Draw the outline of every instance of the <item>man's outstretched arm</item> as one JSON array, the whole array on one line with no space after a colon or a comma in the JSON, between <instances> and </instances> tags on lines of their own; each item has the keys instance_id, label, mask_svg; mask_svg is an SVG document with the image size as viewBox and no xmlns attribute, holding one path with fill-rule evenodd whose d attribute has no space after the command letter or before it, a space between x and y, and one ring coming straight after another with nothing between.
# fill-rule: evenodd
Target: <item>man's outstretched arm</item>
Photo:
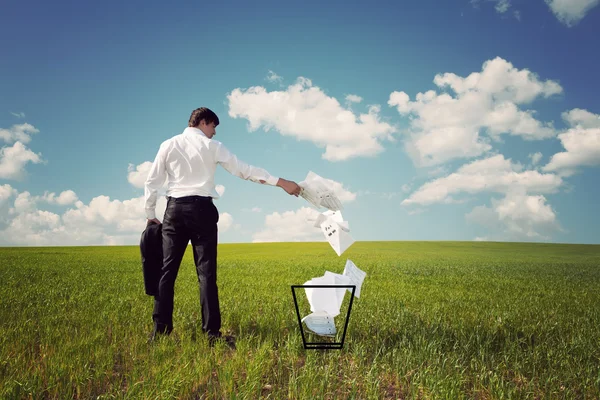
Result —
<instances>
[{"instance_id":1,"label":"man's outstretched arm","mask_svg":"<svg viewBox=\"0 0 600 400\"><path fill-rule=\"evenodd\" d=\"M219 143L219 147L217 149L217 162L226 170L230 173L243 179L263 184L267 184L280 187L285 190L288 194L298 196L301 189L296 182L272 176L264 169L247 164L240 160L223 145Z\"/></svg>"}]
</instances>

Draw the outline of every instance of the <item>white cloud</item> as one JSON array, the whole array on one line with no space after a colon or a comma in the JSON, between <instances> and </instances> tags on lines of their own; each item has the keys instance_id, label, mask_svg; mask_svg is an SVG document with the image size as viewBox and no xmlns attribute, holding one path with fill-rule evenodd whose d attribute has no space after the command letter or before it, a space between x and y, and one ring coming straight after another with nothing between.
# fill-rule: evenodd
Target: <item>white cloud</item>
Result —
<instances>
[{"instance_id":1,"label":"white cloud","mask_svg":"<svg viewBox=\"0 0 600 400\"><path fill-rule=\"evenodd\" d=\"M534 118L534 110L520 110L519 105L527 104L539 97L548 97L562 92L561 86L552 80L540 81L535 74L525 69L519 70L506 60L498 57L484 62L481 72L475 72L464 78L451 73L437 74L433 82L442 90L454 91L454 96L445 92L437 93L432 90L416 95L415 101L411 101L407 93L394 91L390 94L388 105L395 107L399 113L410 118L409 138L405 144L407 151L417 166L433 166L458 158L471 158L484 154L492 149L489 139L480 135L485 133L497 141L502 133L519 136L527 140L536 140L552 137L556 134L551 123L542 123Z\"/></svg>"},{"instance_id":2,"label":"white cloud","mask_svg":"<svg viewBox=\"0 0 600 400\"><path fill-rule=\"evenodd\" d=\"M576 108L562 114L562 118L573 128L578 127L585 129L596 128L600 128L600 114L595 114L583 109Z\"/></svg>"},{"instance_id":3,"label":"white cloud","mask_svg":"<svg viewBox=\"0 0 600 400\"><path fill-rule=\"evenodd\" d=\"M262 209L258 207L254 207L250 210L253 212L259 213L263 210Z\"/></svg>"},{"instance_id":4,"label":"white cloud","mask_svg":"<svg viewBox=\"0 0 600 400\"><path fill-rule=\"evenodd\" d=\"M536 165L539 163L543 156L541 152L535 152L537 153L532 153L527 156L531 159L532 165Z\"/></svg>"},{"instance_id":5,"label":"white cloud","mask_svg":"<svg viewBox=\"0 0 600 400\"><path fill-rule=\"evenodd\" d=\"M310 241L323 241L324 239L320 229L313 226L315 220L319 213L316 209L304 207L298 210L281 213L276 212L266 216L264 229L258 232L253 235L253 242L287 242ZM313 221L308 221L313 218Z\"/></svg>"},{"instance_id":6,"label":"white cloud","mask_svg":"<svg viewBox=\"0 0 600 400\"><path fill-rule=\"evenodd\" d=\"M45 192L43 196L32 196L28 191L19 193L8 185L1 185L0 190L0 245L19 246L57 246L135 244L139 243L141 233L145 228L146 221L143 205L143 196L125 201L111 200L106 196L99 196L93 199L87 205L78 199L73 191L67 190L57 196L52 193ZM75 200L74 204L61 215L39 208L42 204L49 203L68 205ZM157 202L157 215L164 215L166 200L160 197Z\"/></svg>"},{"instance_id":7,"label":"white cloud","mask_svg":"<svg viewBox=\"0 0 600 400\"><path fill-rule=\"evenodd\" d=\"M363 98L357 95L351 94L350 94L345 97L347 103L358 103L362 102Z\"/></svg>"},{"instance_id":8,"label":"white cloud","mask_svg":"<svg viewBox=\"0 0 600 400\"><path fill-rule=\"evenodd\" d=\"M19 180L23 179L26 173L25 169L25 165L30 162L37 164L43 162L41 155L33 152L22 143L17 140L12 147L6 146L0 149L0 179L6 179Z\"/></svg>"},{"instance_id":9,"label":"white cloud","mask_svg":"<svg viewBox=\"0 0 600 400\"><path fill-rule=\"evenodd\" d=\"M542 174L538 171L530 170L522 171L522 165L512 163L510 159L505 159L503 155L496 155L491 157L475 161L459 168L456 172L444 177L426 183L406 199L402 201L402 205L427 205L437 203L449 203L458 201L451 196L463 193L473 194L486 192L499 193L507 193L514 190L520 189L527 193L555 193L563 182L561 178L553 174Z\"/></svg>"},{"instance_id":10,"label":"white cloud","mask_svg":"<svg viewBox=\"0 0 600 400\"><path fill-rule=\"evenodd\" d=\"M31 140L31 134L39 133L39 130L32 125L25 123L24 124L14 125L8 129L0 128L0 139L2 139L7 143L13 143L18 141L25 144L29 143Z\"/></svg>"},{"instance_id":11,"label":"white cloud","mask_svg":"<svg viewBox=\"0 0 600 400\"><path fill-rule=\"evenodd\" d=\"M37 199L31 195L27 190L18 194L14 202L14 207L10 211L11 214L17 214L29 212L36 210L36 203Z\"/></svg>"},{"instance_id":12,"label":"white cloud","mask_svg":"<svg viewBox=\"0 0 600 400\"><path fill-rule=\"evenodd\" d=\"M269 70L268 74L266 79L270 82L275 83L281 83L283 80L283 78L271 70Z\"/></svg>"},{"instance_id":13,"label":"white cloud","mask_svg":"<svg viewBox=\"0 0 600 400\"><path fill-rule=\"evenodd\" d=\"M233 219L232 215L226 212L220 214L218 224L218 228L219 232L225 232L229 230L233 224Z\"/></svg>"},{"instance_id":14,"label":"white cloud","mask_svg":"<svg viewBox=\"0 0 600 400\"><path fill-rule=\"evenodd\" d=\"M0 185L0 206L1 206L7 203L10 198L17 195L18 194L17 190L13 188L8 184L2 184L4 185Z\"/></svg>"},{"instance_id":15,"label":"white cloud","mask_svg":"<svg viewBox=\"0 0 600 400\"><path fill-rule=\"evenodd\" d=\"M555 154L551 157L550 162L542 168L545 171L556 172L562 176L570 176L577 172L578 168L585 166L595 166L600 165L600 116L581 109L575 109L568 112L563 113L562 118L572 127L565 132L558 135L558 137L566 151Z\"/></svg>"},{"instance_id":16,"label":"white cloud","mask_svg":"<svg viewBox=\"0 0 600 400\"><path fill-rule=\"evenodd\" d=\"M223 185L219 184L217 184L215 188L215 189L219 196L221 196L223 195L225 191L225 187Z\"/></svg>"},{"instance_id":17,"label":"white cloud","mask_svg":"<svg viewBox=\"0 0 600 400\"><path fill-rule=\"evenodd\" d=\"M42 199L49 203L53 204L64 205L74 204L78 199L78 198L75 192L71 190L62 191L57 197L55 193L44 192Z\"/></svg>"},{"instance_id":18,"label":"white cloud","mask_svg":"<svg viewBox=\"0 0 600 400\"><path fill-rule=\"evenodd\" d=\"M591 9L595 7L599 4L600 0L545 0L548 5L558 20L567 26L571 27L579 23Z\"/></svg>"},{"instance_id":19,"label":"white cloud","mask_svg":"<svg viewBox=\"0 0 600 400\"><path fill-rule=\"evenodd\" d=\"M229 105L229 117L247 119L250 132L262 128L267 131L274 129L284 136L290 136L300 140L309 141L320 147L325 147L324 159L331 161L339 161L357 157L375 156L383 151L382 140L393 140L392 134L397 130L389 124L381 121L379 115L381 109L377 106L370 106L367 113L356 115L351 111L342 107L336 99L327 95L318 87L314 86L310 80L300 76L295 84L291 85L284 91L268 91L263 87L258 86L247 89L236 88L227 96Z\"/></svg>"},{"instance_id":20,"label":"white cloud","mask_svg":"<svg viewBox=\"0 0 600 400\"><path fill-rule=\"evenodd\" d=\"M33 196L28 192L19 192L8 184L0 186L0 245L9 246L68 246L91 245L137 245L146 226L146 221L143 196L122 201L101 195L94 198L87 205L78 199L73 191L63 191L59 196L46 192L41 196ZM219 215L218 229L221 234L235 227L232 215L225 212ZM73 204L62 215L39 209L44 203ZM156 215L162 221L166 207L166 199L160 196L157 200Z\"/></svg>"},{"instance_id":21,"label":"white cloud","mask_svg":"<svg viewBox=\"0 0 600 400\"><path fill-rule=\"evenodd\" d=\"M511 5L509 0L498 0L496 4L495 9L498 13L505 13L509 9Z\"/></svg>"},{"instance_id":22,"label":"white cloud","mask_svg":"<svg viewBox=\"0 0 600 400\"><path fill-rule=\"evenodd\" d=\"M494 6L496 12L500 14L506 14L509 10L512 5L510 0L485 0L486 3L495 3ZM482 0L471 0L470 2L474 8L479 8L480 2ZM516 19L520 21L521 17L521 14L519 10L514 10L513 14Z\"/></svg>"},{"instance_id":23,"label":"white cloud","mask_svg":"<svg viewBox=\"0 0 600 400\"><path fill-rule=\"evenodd\" d=\"M25 117L25 113L23 112L18 113L12 112L10 112L12 115L18 118L23 118Z\"/></svg>"},{"instance_id":24,"label":"white cloud","mask_svg":"<svg viewBox=\"0 0 600 400\"><path fill-rule=\"evenodd\" d=\"M64 213L63 218L65 225L70 226L92 225L101 227L105 227L109 229L114 228L120 232L133 230L133 226L138 226L137 230L141 233L145 226L146 220L144 210L144 196L122 201L118 200L112 200L107 196L101 195L92 199L88 205L80 203L76 203L76 209L70 209ZM162 220L166 206L166 199L159 197L157 201L156 215Z\"/></svg>"},{"instance_id":25,"label":"white cloud","mask_svg":"<svg viewBox=\"0 0 600 400\"><path fill-rule=\"evenodd\" d=\"M139 188L144 188L145 182L152 166L152 161L147 161L134 167L134 164L128 163L128 173L127 178L129 183L131 183L134 187Z\"/></svg>"},{"instance_id":26,"label":"white cloud","mask_svg":"<svg viewBox=\"0 0 600 400\"><path fill-rule=\"evenodd\" d=\"M496 235L499 240L550 240L548 233L553 233L562 229L556 219L556 214L543 195L526 195L521 192L517 191L508 194L500 200L492 199L492 207L480 206L474 208L466 217L469 222L473 222L483 225L491 231L492 236Z\"/></svg>"},{"instance_id":27,"label":"white cloud","mask_svg":"<svg viewBox=\"0 0 600 400\"><path fill-rule=\"evenodd\" d=\"M12 198L18 196L18 191L10 186L9 184L0 185L0 230L7 226L10 222L12 218L10 210L11 206Z\"/></svg>"}]
</instances>

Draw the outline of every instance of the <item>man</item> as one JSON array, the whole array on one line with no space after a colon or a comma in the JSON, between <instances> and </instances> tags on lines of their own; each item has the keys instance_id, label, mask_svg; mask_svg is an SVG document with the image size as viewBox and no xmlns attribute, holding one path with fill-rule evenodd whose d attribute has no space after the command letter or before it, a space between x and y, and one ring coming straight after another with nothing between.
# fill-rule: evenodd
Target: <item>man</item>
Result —
<instances>
[{"instance_id":1,"label":"man","mask_svg":"<svg viewBox=\"0 0 600 400\"><path fill-rule=\"evenodd\" d=\"M208 108L203 107L193 110L186 129L180 134L166 140L161 144L145 183L145 209L148 224L160 224L155 214L157 191L168 177L167 194L167 204L162 225L163 266L153 313L154 327L152 339L161 334L170 334L173 329L172 319L175 282L183 255L190 240L192 245L195 264L201 292L200 297L202 321L202 329L208 336L211 345L218 339L223 337L220 331L221 321L217 284L217 223L220 215L212 200L219 197L215 189L214 174L218 164L230 173L243 179L283 188L288 194L298 196L301 189L295 182L273 176L263 169L249 165L239 160L219 141L213 140L219 121L218 116ZM225 338L231 346L231 338Z\"/></svg>"}]
</instances>

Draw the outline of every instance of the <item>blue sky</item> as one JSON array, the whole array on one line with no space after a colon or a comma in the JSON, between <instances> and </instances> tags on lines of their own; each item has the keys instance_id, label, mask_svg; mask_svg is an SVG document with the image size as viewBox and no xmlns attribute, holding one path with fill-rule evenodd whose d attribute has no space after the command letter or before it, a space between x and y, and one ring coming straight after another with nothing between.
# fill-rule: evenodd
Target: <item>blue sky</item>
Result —
<instances>
[{"instance_id":1,"label":"blue sky","mask_svg":"<svg viewBox=\"0 0 600 400\"><path fill-rule=\"evenodd\" d=\"M207 5L202 2L75 2L7 1L0 16L0 147L0 246L137 244L145 225L142 182L161 142L183 131L192 110L205 105L220 115L216 137L243 161L267 169L271 174L301 182L310 170L334 183L354 240L480 240L600 243L600 217L595 206L599 194L600 110L597 39L600 35L600 8L597 0L474 0L403 2L256 2L225 1ZM220 242L324 240L320 231L305 220L316 213L305 200L286 195L281 189L244 181L219 168L216 179L223 196L215 202L221 214ZM157 211L160 220L165 201L159 201Z\"/></svg>"}]
</instances>

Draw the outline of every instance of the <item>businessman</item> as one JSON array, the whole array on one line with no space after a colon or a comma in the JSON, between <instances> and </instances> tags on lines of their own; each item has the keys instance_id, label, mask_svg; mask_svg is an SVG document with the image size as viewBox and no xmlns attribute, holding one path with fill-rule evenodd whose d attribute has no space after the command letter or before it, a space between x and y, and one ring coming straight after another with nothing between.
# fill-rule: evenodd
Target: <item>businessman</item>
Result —
<instances>
[{"instance_id":1,"label":"businessman","mask_svg":"<svg viewBox=\"0 0 600 400\"><path fill-rule=\"evenodd\" d=\"M218 164L230 173L243 179L262 184L280 187L291 195L298 196L301 190L297 183L270 175L266 170L243 163L220 142L214 139L219 121L218 116L208 108L204 107L192 111L187 127L182 133L162 142L145 183L145 210L148 224L160 223L155 214L157 191L167 179L167 205L162 224L163 266L153 312L154 328L151 337L152 341L159 335L169 335L173 329L173 312L174 286L181 262L189 241L191 241L200 290L200 300L203 332L207 334L210 345L223 338L232 348L232 338L223 336L221 332L221 319L217 283L217 244L218 240L217 225L220 215L212 200L220 195L216 193L214 178L216 168Z\"/></svg>"}]
</instances>

